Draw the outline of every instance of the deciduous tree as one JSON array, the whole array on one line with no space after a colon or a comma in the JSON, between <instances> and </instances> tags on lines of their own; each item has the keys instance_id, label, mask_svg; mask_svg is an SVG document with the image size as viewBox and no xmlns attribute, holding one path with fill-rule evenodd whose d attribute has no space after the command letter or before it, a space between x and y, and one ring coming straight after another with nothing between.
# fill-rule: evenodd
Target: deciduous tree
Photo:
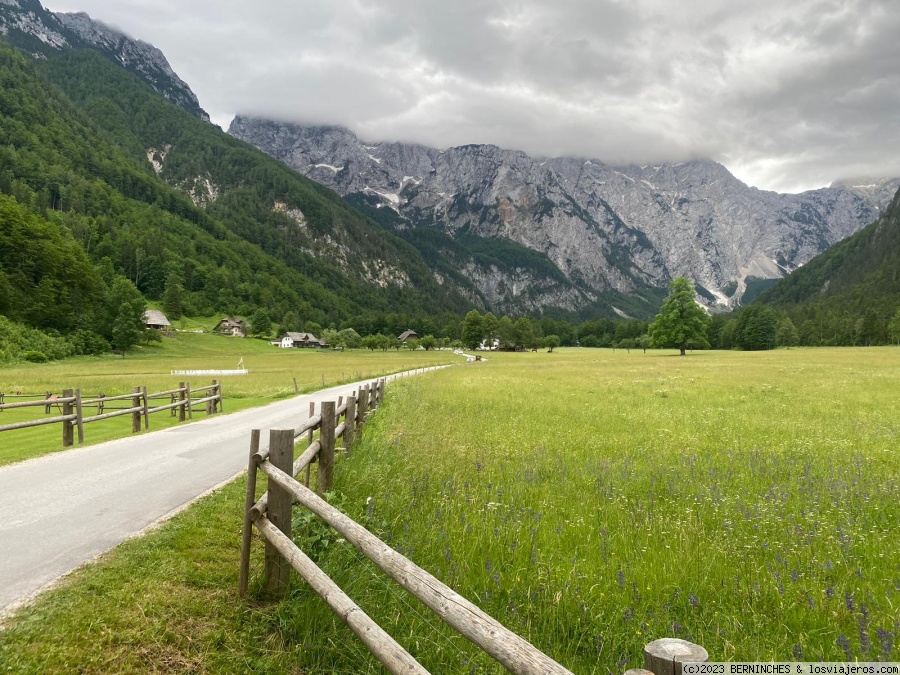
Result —
<instances>
[{"instance_id":1,"label":"deciduous tree","mask_svg":"<svg viewBox=\"0 0 900 675\"><path fill-rule=\"evenodd\" d=\"M707 330L711 320L706 313L694 300L695 293L691 281L684 277L678 277L670 283L668 296L655 320L650 326L648 331L653 347L678 348L683 357L690 342L696 347L708 349Z\"/></svg>"}]
</instances>

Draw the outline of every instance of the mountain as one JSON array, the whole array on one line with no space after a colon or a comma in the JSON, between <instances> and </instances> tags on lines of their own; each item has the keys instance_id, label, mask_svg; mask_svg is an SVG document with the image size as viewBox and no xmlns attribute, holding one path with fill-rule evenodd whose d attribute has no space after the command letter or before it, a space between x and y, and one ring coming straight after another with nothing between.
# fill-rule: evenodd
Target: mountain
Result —
<instances>
[{"instance_id":1,"label":"mountain","mask_svg":"<svg viewBox=\"0 0 900 675\"><path fill-rule=\"evenodd\" d=\"M900 307L900 190L889 206L877 220L849 238L833 246L759 296L758 302L783 310L798 328L802 344L815 345L883 344L888 342L888 324Z\"/></svg>"},{"instance_id":2,"label":"mountain","mask_svg":"<svg viewBox=\"0 0 900 675\"><path fill-rule=\"evenodd\" d=\"M31 228L46 228L59 234L60 244L44 249L55 270L81 261L65 253L73 240L106 280L117 274L129 278L149 299L160 299L170 283L183 288L183 303L191 313L207 315L216 312L246 314L265 307L274 321L287 328L300 330L308 322L339 325L356 317L380 313L435 316L445 311L458 315L473 306L465 298L438 284L414 248L349 206L338 195L169 102L129 72L93 50L69 49L35 61L0 45L0 192L13 198L15 204L3 202L4 209ZM13 244L0 251L0 289L22 288L10 305L23 321L60 330L91 326L45 324L28 319L39 315L32 303L47 303L65 278L34 259L23 267ZM23 207L37 220L19 214ZM27 288L45 289L40 297Z\"/></svg>"},{"instance_id":3,"label":"mountain","mask_svg":"<svg viewBox=\"0 0 900 675\"><path fill-rule=\"evenodd\" d=\"M128 37L124 33L93 19L84 13L54 13L47 10L36 0L0 0L0 34L12 45L38 58L46 58L62 51L73 49L91 49L123 67L171 101L197 117L209 121L207 113L202 109L196 96L190 88L173 70L161 51L148 43Z\"/></svg>"},{"instance_id":4,"label":"mountain","mask_svg":"<svg viewBox=\"0 0 900 675\"><path fill-rule=\"evenodd\" d=\"M620 301L636 294L645 298L677 276L692 277L701 300L711 307L732 307L750 299L759 289L782 277L876 218L900 184L897 178L859 184L843 184L795 195L762 191L744 184L715 162L699 161L651 166L612 166L593 159L564 157L543 159L489 145L470 145L443 150L405 143L366 143L341 127L297 125L238 115L228 132L347 197L352 202L394 212L393 226L409 239L433 237L432 231L459 243L465 236L512 243L545 256L569 285L568 305L579 309L615 294ZM490 284L513 282L502 274L492 279L475 279L487 294Z\"/></svg>"}]
</instances>

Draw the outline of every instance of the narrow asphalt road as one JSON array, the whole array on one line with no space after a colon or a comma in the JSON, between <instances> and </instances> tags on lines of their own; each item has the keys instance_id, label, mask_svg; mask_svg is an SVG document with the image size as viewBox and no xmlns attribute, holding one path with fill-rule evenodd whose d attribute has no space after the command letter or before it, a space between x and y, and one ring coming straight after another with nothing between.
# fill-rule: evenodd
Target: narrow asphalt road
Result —
<instances>
[{"instance_id":1,"label":"narrow asphalt road","mask_svg":"<svg viewBox=\"0 0 900 675\"><path fill-rule=\"evenodd\" d=\"M0 566L0 617L25 603L55 580L183 507L198 496L231 479L247 467L251 429L297 428L308 417L309 401L321 402L348 395L371 380L334 387L235 413L210 418L156 432L60 452L0 468ZM434 367L387 377L388 381Z\"/></svg>"}]
</instances>

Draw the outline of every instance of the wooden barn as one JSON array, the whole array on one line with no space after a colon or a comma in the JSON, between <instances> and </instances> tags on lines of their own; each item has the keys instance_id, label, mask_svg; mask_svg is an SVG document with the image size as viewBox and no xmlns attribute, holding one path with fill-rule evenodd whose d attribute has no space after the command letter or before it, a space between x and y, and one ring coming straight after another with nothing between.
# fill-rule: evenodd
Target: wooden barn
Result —
<instances>
[{"instance_id":1,"label":"wooden barn","mask_svg":"<svg viewBox=\"0 0 900 675\"><path fill-rule=\"evenodd\" d=\"M143 315L143 319L145 326L149 329L154 329L164 331L170 330L171 325L164 313L158 310L146 310Z\"/></svg>"}]
</instances>

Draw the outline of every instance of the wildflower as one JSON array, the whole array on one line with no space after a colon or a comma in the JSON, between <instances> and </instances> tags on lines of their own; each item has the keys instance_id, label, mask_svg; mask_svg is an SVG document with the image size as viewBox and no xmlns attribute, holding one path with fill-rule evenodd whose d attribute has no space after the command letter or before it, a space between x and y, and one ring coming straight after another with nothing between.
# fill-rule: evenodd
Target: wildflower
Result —
<instances>
[{"instance_id":1,"label":"wildflower","mask_svg":"<svg viewBox=\"0 0 900 675\"><path fill-rule=\"evenodd\" d=\"M846 658L848 662L853 660L852 655L852 650L850 646L849 640L842 634L840 634L837 639L837 643L843 650L845 654Z\"/></svg>"}]
</instances>

